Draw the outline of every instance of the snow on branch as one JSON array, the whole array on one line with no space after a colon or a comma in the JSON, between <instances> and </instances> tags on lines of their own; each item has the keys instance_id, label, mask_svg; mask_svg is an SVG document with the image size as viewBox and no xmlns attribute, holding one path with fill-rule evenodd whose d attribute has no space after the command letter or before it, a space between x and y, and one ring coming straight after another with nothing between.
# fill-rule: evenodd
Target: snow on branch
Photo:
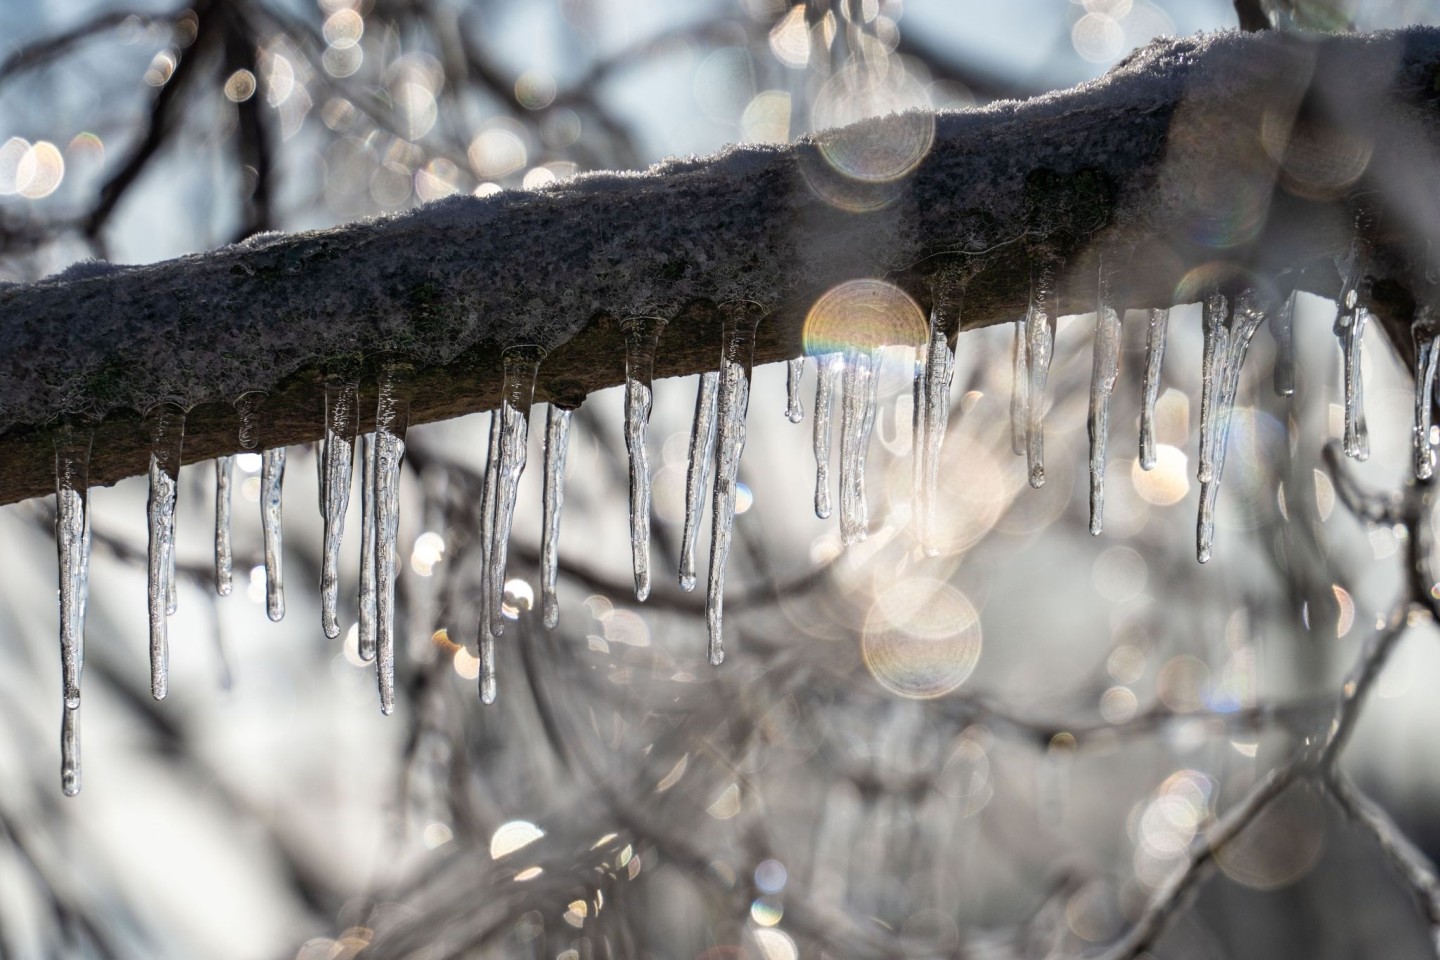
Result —
<instances>
[{"instance_id":1,"label":"snow on branch","mask_svg":"<svg viewBox=\"0 0 1440 960\"><path fill-rule=\"evenodd\" d=\"M1359 206L1372 255L1366 282L1372 310L1404 355L1440 207L1440 30L1413 29L1378 35L1331 37L1226 34L1156 43L1095 83L1028 101L961 113L892 115L779 147L738 147L713 157L670 161L639 174L589 174L545 189L443 200L397 216L303 234L262 236L235 246L142 267L82 264L50 279L0 290L0 504L54 490L53 439L61 421L96 425L89 481L102 485L145 471L149 441L140 412L167 400L190 408L184 450L187 463L238 450L236 398L262 390L259 442L266 447L317 439L323 432L323 376L362 364L371 387L380 361L399 355L416 364L411 422L433 421L495 406L500 393L502 348L525 343L545 349L536 398L571 404L623 379L623 319L647 316L668 319L656 355L657 376L687 375L718 366L721 303L750 300L764 310L755 351L760 363L794 357L821 335L907 341L917 326L899 314L929 307L932 283L962 286L961 330L1016 319L1027 304L1031 260L1062 261L1061 312L1093 310L1099 258L1117 266L1115 301L1130 308L1193 302L1218 286L1264 283L1334 295L1341 286L1334 260L1350 247ZM883 281L867 285L818 331L812 308L826 292L853 278Z\"/></svg>"}]
</instances>

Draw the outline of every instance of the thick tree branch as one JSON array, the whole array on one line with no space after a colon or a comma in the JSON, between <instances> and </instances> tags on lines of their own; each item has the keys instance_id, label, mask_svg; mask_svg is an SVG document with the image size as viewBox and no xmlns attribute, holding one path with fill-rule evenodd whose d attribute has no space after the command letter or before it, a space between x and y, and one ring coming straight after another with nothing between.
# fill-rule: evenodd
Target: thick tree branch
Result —
<instances>
[{"instance_id":1,"label":"thick tree branch","mask_svg":"<svg viewBox=\"0 0 1440 960\"><path fill-rule=\"evenodd\" d=\"M102 485L145 470L147 439L138 411L167 398L190 406L186 461L238 450L233 398L252 389L270 394L260 419L266 446L304 441L321 435L321 374L327 365L405 353L418 363L411 422L425 422L489 408L499 396L501 348L531 343L548 349L536 396L571 402L623 378L623 347L615 320L633 315L670 318L657 355L657 375L683 375L715 367L720 343L714 304L746 299L764 306L756 362L794 357L804 346L806 313L825 291L853 278L883 278L908 290L924 308L936 273L966 276L962 328L1014 320L1025 308L1032 260L1059 255L1067 262L1061 307L1074 313L1092 309L1098 257L1124 264L1119 293L1128 307L1193 302L1214 285L1272 283L1333 295L1339 287L1333 259L1350 247L1355 198L1374 211L1371 304L1403 354L1409 352L1408 324L1440 215L1439 30L1417 29L1391 34L1314 39L1267 33L1166 41L1132 58L1103 79L1064 93L962 113L894 115L782 147L745 147L707 159L671 161L640 175L587 175L546 190L453 198L398 216L312 233L264 237L201 255L140 267L82 266L45 281L0 289L0 504L52 490L51 432L58 418L97 421L91 481ZM917 333L894 302L874 296L842 316L839 336L903 341Z\"/></svg>"}]
</instances>

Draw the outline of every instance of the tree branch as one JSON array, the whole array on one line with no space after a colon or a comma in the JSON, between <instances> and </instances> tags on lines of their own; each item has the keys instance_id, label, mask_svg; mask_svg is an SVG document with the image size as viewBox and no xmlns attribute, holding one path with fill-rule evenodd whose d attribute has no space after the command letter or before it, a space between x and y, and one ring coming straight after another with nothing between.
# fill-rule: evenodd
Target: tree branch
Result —
<instances>
[{"instance_id":1,"label":"tree branch","mask_svg":"<svg viewBox=\"0 0 1440 960\"><path fill-rule=\"evenodd\" d=\"M623 341L614 321L632 315L670 318L657 355L656 375L674 377L715 367L719 348L718 302L749 300L764 306L756 362L794 357L804 346L806 313L824 291L853 278L886 278L927 307L930 279L953 271L967 277L962 329L1014 320L1026 306L1031 260L1058 255L1066 260L1062 311L1092 310L1098 257L1126 261L1118 292L1125 306L1193 302L1214 286L1272 283L1333 296L1340 286L1333 259L1350 247L1356 196L1375 208L1368 287L1373 309L1403 356L1411 352L1408 325L1440 213L1437 113L1440 30L1317 39L1268 33L1165 41L1126 61L1104 79L1061 94L960 113L893 115L780 147L743 147L707 159L670 161L644 174L589 174L544 190L452 198L397 216L303 234L263 237L201 255L140 267L82 266L41 282L0 288L0 504L53 490L52 430L58 418L96 422L91 483L105 485L146 469L148 440L138 412L166 399L191 407L184 459L195 461L238 450L233 400L244 391L267 391L261 442L272 447L322 435L322 373L328 364L405 353L417 362L411 422L427 422L492 407L500 394L500 350L518 343L546 348L536 398L570 400L623 379ZM841 319L838 336L903 342L919 335L898 302L873 295Z\"/></svg>"}]
</instances>

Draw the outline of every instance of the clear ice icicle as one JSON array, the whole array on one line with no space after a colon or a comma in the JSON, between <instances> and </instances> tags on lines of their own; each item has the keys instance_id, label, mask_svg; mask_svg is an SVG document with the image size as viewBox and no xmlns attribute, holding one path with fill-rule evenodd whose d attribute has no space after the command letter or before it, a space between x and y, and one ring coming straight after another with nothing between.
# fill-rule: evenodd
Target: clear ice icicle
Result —
<instances>
[{"instance_id":1,"label":"clear ice icicle","mask_svg":"<svg viewBox=\"0 0 1440 960\"><path fill-rule=\"evenodd\" d=\"M717 407L718 433L715 454L711 552L710 556L706 615L709 638L709 661L718 666L724 659L722 628L724 578L733 531L739 466L744 447L752 362L756 331L762 313L757 304L747 303L723 305L723 336Z\"/></svg>"},{"instance_id":2,"label":"clear ice icicle","mask_svg":"<svg viewBox=\"0 0 1440 960\"><path fill-rule=\"evenodd\" d=\"M1364 412L1363 385L1361 367L1363 336L1369 316L1368 308L1355 300L1355 293L1348 282L1335 324L1335 333L1339 339L1342 352L1344 393L1344 426L1343 447L1346 455L1358 460L1367 460L1370 454L1368 431Z\"/></svg>"},{"instance_id":3,"label":"clear ice icicle","mask_svg":"<svg viewBox=\"0 0 1440 960\"><path fill-rule=\"evenodd\" d=\"M400 472L405 449L405 435L408 427L410 366L402 362L386 362L379 377L374 450L375 559L376 647L377 678L382 714L389 715L394 712L395 662L395 572L397 553Z\"/></svg>"},{"instance_id":4,"label":"clear ice icicle","mask_svg":"<svg viewBox=\"0 0 1440 960\"><path fill-rule=\"evenodd\" d=\"M841 449L840 458L840 524L842 543L849 545L864 540L868 534L868 509L864 481L870 434L874 422L880 352L853 349L846 352L842 394Z\"/></svg>"},{"instance_id":5,"label":"clear ice icicle","mask_svg":"<svg viewBox=\"0 0 1440 960\"><path fill-rule=\"evenodd\" d=\"M1142 469L1147 470L1153 469L1157 461L1155 430L1155 412L1168 333L1169 308L1153 308L1149 311L1146 346L1146 363L1143 374L1142 397L1139 437L1139 462Z\"/></svg>"},{"instance_id":6,"label":"clear ice icicle","mask_svg":"<svg viewBox=\"0 0 1440 960\"><path fill-rule=\"evenodd\" d=\"M1056 322L1056 286L1060 262L1053 258L1048 257L1032 265L1030 306L1025 320L1025 351L1027 388L1026 449L1030 484L1034 489L1043 486L1045 480L1044 467L1043 428L1044 395L1053 353Z\"/></svg>"},{"instance_id":7,"label":"clear ice icicle","mask_svg":"<svg viewBox=\"0 0 1440 960\"><path fill-rule=\"evenodd\" d=\"M1430 305L1419 307L1412 327L1415 361L1414 375L1415 395L1415 414L1413 436L1414 468L1417 479L1426 480L1433 475L1435 456L1431 441L1434 394L1438 359L1437 340L1440 336L1440 319Z\"/></svg>"},{"instance_id":8,"label":"clear ice icicle","mask_svg":"<svg viewBox=\"0 0 1440 960\"><path fill-rule=\"evenodd\" d=\"M1208 295L1202 306L1203 345L1202 350L1202 387L1200 413L1200 434L1197 478L1203 485L1214 477L1214 462L1216 417L1215 410L1217 393L1221 388L1223 364L1229 352L1231 316L1229 298L1217 291Z\"/></svg>"},{"instance_id":9,"label":"clear ice icicle","mask_svg":"<svg viewBox=\"0 0 1440 960\"><path fill-rule=\"evenodd\" d=\"M167 613L174 567L175 525L175 510L184 431L185 412L177 405L165 403L154 409L150 416L151 449L149 465L149 493L147 512L149 535L147 564L150 655L152 696L159 701L168 693L168 652Z\"/></svg>"},{"instance_id":10,"label":"clear ice icicle","mask_svg":"<svg viewBox=\"0 0 1440 960\"><path fill-rule=\"evenodd\" d=\"M695 411L689 447L689 457L686 485L686 510L683 528L679 575L679 586L686 591L692 591L696 583L696 546L714 454L716 435L716 411L720 376L719 372L711 371L701 374L698 384Z\"/></svg>"},{"instance_id":11,"label":"clear ice icicle","mask_svg":"<svg viewBox=\"0 0 1440 960\"><path fill-rule=\"evenodd\" d=\"M239 420L238 441L243 449L252 450L259 444L259 431L257 421L258 412L267 396L265 391L248 391L240 395L234 402Z\"/></svg>"},{"instance_id":12,"label":"clear ice icicle","mask_svg":"<svg viewBox=\"0 0 1440 960\"><path fill-rule=\"evenodd\" d=\"M836 384L843 365L843 353L829 353L816 356L817 371L814 413L813 444L816 466L815 511L818 518L826 519L831 515L832 507L829 477L829 469L831 454L832 414Z\"/></svg>"},{"instance_id":13,"label":"clear ice icicle","mask_svg":"<svg viewBox=\"0 0 1440 960\"><path fill-rule=\"evenodd\" d=\"M1296 293L1292 292L1277 309L1272 312L1269 319L1269 328L1276 345L1276 354L1274 368L1274 390L1278 396L1288 397L1293 395L1295 387L1295 349L1293 339L1293 321Z\"/></svg>"},{"instance_id":14,"label":"clear ice icicle","mask_svg":"<svg viewBox=\"0 0 1440 960\"><path fill-rule=\"evenodd\" d=\"M499 462L494 474L495 484L493 524L489 541L490 552L487 573L489 577L489 631L492 636L500 636L504 630L503 600L507 552L520 479L526 465L528 422L538 370L545 351L535 345L511 346L505 350L498 444Z\"/></svg>"},{"instance_id":15,"label":"clear ice icicle","mask_svg":"<svg viewBox=\"0 0 1440 960\"><path fill-rule=\"evenodd\" d=\"M323 532L323 548L320 591L322 628L327 638L333 639L339 636L340 630L337 616L340 552L352 481L355 439L358 429L358 384L352 376L331 378L325 386L326 421L322 468Z\"/></svg>"},{"instance_id":16,"label":"clear ice icicle","mask_svg":"<svg viewBox=\"0 0 1440 960\"><path fill-rule=\"evenodd\" d=\"M373 432L362 436L360 440L361 484L361 524L362 536L358 609L357 652L362 661L369 662L376 657L376 522L375 485L377 444Z\"/></svg>"},{"instance_id":17,"label":"clear ice icicle","mask_svg":"<svg viewBox=\"0 0 1440 960\"><path fill-rule=\"evenodd\" d=\"M804 368L804 356L791 359L787 363L787 401L785 414L790 423L800 423L803 419L804 413L800 395L801 382Z\"/></svg>"},{"instance_id":18,"label":"clear ice icicle","mask_svg":"<svg viewBox=\"0 0 1440 960\"><path fill-rule=\"evenodd\" d=\"M482 561L482 575L480 589L481 600L478 633L478 646L480 663L479 680L479 693L482 703L493 703L497 693L494 636L489 629L488 618L492 605L490 583L491 544L495 522L500 460L500 438L503 419L501 409L495 409L490 417L486 466L481 495L480 546Z\"/></svg>"},{"instance_id":19,"label":"clear ice icicle","mask_svg":"<svg viewBox=\"0 0 1440 960\"><path fill-rule=\"evenodd\" d=\"M564 479L572 411L551 401L547 413L544 452L544 471L542 496L543 510L541 556L541 586L543 621L547 630L557 627L559 611L556 591L558 568L560 521L564 495Z\"/></svg>"},{"instance_id":20,"label":"clear ice icicle","mask_svg":"<svg viewBox=\"0 0 1440 960\"><path fill-rule=\"evenodd\" d=\"M1016 321L1012 350L1012 391L1010 405L1011 442L1012 452L1018 457L1026 454L1026 437L1029 412L1028 379L1028 360L1026 340L1026 321Z\"/></svg>"},{"instance_id":21,"label":"clear ice icicle","mask_svg":"<svg viewBox=\"0 0 1440 960\"><path fill-rule=\"evenodd\" d=\"M1120 358L1121 318L1114 304L1110 272L1102 262L1099 273L1096 310L1096 322L1092 346L1093 356L1088 415L1090 498L1090 516L1089 527L1091 535L1098 535L1102 532L1105 486L1106 450L1108 435L1110 401L1116 382Z\"/></svg>"},{"instance_id":22,"label":"clear ice icicle","mask_svg":"<svg viewBox=\"0 0 1440 960\"><path fill-rule=\"evenodd\" d=\"M631 548L636 599L641 601L647 600L651 586L650 561L650 531L651 479L646 442L646 432L653 404L653 370L655 349L665 321L652 317L632 317L621 323L625 338L626 377L624 397L625 411L625 441L628 454L630 486L629 495Z\"/></svg>"},{"instance_id":23,"label":"clear ice icicle","mask_svg":"<svg viewBox=\"0 0 1440 960\"><path fill-rule=\"evenodd\" d=\"M916 497L916 515L923 552L928 556L937 556L939 551L933 537L940 459L948 422L955 355L949 344L948 331L959 327L958 295L942 296L937 294L930 318L928 340L917 385L916 435L912 451L918 465Z\"/></svg>"},{"instance_id":24,"label":"clear ice icicle","mask_svg":"<svg viewBox=\"0 0 1440 960\"><path fill-rule=\"evenodd\" d=\"M1210 465L1209 476L1201 480L1199 516L1197 522L1197 558L1202 563L1209 561L1213 548L1215 513L1220 482L1222 477L1231 419L1244 359L1253 336L1275 305L1267 302L1254 289L1244 289L1236 299L1231 313L1225 297L1216 293L1205 304L1206 339L1211 340L1210 326L1213 316L1223 318L1217 321L1224 334L1214 337L1213 355L1209 343L1205 352L1214 366L1207 369L1202 386L1210 391L1211 399L1207 408L1202 392L1201 455Z\"/></svg>"},{"instance_id":25,"label":"clear ice icicle","mask_svg":"<svg viewBox=\"0 0 1440 960\"><path fill-rule=\"evenodd\" d=\"M64 425L55 438L56 494L56 534L59 586L59 635L61 655L63 703L61 749L61 781L64 794L72 797L79 792L79 760L78 715L84 651L84 613L88 590L88 469L93 433Z\"/></svg>"},{"instance_id":26,"label":"clear ice icicle","mask_svg":"<svg viewBox=\"0 0 1440 960\"><path fill-rule=\"evenodd\" d=\"M283 578L283 482L286 463L286 448L282 446L262 451L260 500L264 566L266 581L266 615L273 621L282 620L285 612Z\"/></svg>"},{"instance_id":27,"label":"clear ice icicle","mask_svg":"<svg viewBox=\"0 0 1440 960\"><path fill-rule=\"evenodd\" d=\"M232 489L233 471L233 456L222 456L215 459L215 580L217 595L228 596L233 589L231 530Z\"/></svg>"}]
</instances>

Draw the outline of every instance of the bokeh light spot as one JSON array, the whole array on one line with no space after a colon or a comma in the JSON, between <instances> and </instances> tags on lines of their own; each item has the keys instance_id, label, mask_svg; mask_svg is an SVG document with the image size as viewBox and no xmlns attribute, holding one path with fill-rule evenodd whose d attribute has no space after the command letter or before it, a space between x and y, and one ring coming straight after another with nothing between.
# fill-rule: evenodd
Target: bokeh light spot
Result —
<instances>
[{"instance_id":1,"label":"bokeh light spot","mask_svg":"<svg viewBox=\"0 0 1440 960\"><path fill-rule=\"evenodd\" d=\"M873 350L886 345L918 345L926 337L926 319L918 304L905 292L891 283L876 278L863 278L845 282L829 290L814 303L806 317L803 334L806 354L814 355L838 352L850 348Z\"/></svg>"},{"instance_id":2,"label":"bokeh light spot","mask_svg":"<svg viewBox=\"0 0 1440 960\"><path fill-rule=\"evenodd\" d=\"M880 685L896 695L911 699L931 699L954 691L969 677L979 659L982 643L979 616L969 599L955 587L937 580L913 578L896 583L879 594L867 618L861 642L862 654L867 669Z\"/></svg>"}]
</instances>

